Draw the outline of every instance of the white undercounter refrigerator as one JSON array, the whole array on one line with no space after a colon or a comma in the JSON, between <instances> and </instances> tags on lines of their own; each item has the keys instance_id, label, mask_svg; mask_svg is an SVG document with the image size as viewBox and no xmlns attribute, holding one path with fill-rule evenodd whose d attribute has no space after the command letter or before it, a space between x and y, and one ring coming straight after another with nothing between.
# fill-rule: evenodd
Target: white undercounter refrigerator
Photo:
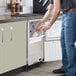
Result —
<instances>
[{"instance_id":1,"label":"white undercounter refrigerator","mask_svg":"<svg viewBox=\"0 0 76 76\"><path fill-rule=\"evenodd\" d=\"M55 61L63 59L62 58L61 49L60 40L61 30L61 26L62 22L61 19L57 19L56 21L48 31L46 31L45 36L45 42L44 40L45 44L45 62L51 61ZM45 22L48 23L50 21Z\"/></svg>"},{"instance_id":2,"label":"white undercounter refrigerator","mask_svg":"<svg viewBox=\"0 0 76 76\"><path fill-rule=\"evenodd\" d=\"M37 32L36 33L36 29L38 22L41 20L39 19L35 19L31 20L28 20L28 24L27 31L28 32L27 35L27 40L26 38L27 42L27 58L26 56L27 60L26 58L27 62L28 67L29 66L36 63L41 62L45 61L44 62L52 61L61 60L61 55L62 57L61 52L60 39L61 25L61 21L62 20L58 19L49 30L44 33L43 31ZM49 22L48 20L44 25Z\"/></svg>"},{"instance_id":3,"label":"white undercounter refrigerator","mask_svg":"<svg viewBox=\"0 0 76 76\"><path fill-rule=\"evenodd\" d=\"M27 31L28 32L27 35L27 61L26 61L28 66L41 62L43 62L44 58L44 44L43 40L44 36L42 31L38 32L36 32L36 28L38 23L40 20L41 19L35 19L31 20L28 20L28 24Z\"/></svg>"}]
</instances>

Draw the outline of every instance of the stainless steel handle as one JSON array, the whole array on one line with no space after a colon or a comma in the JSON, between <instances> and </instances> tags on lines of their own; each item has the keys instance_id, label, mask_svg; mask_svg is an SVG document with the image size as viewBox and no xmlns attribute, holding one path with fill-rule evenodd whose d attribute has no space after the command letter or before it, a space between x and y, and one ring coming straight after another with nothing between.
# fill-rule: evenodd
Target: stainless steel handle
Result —
<instances>
[{"instance_id":1,"label":"stainless steel handle","mask_svg":"<svg viewBox=\"0 0 76 76\"><path fill-rule=\"evenodd\" d=\"M1 36L2 34L1 38L2 36L1 42L3 43L4 42L3 38L4 40L3 36L3 32L4 30L5 29L1 28Z\"/></svg>"},{"instance_id":2,"label":"stainless steel handle","mask_svg":"<svg viewBox=\"0 0 76 76\"><path fill-rule=\"evenodd\" d=\"M10 39L12 42L13 38L13 27L10 27Z\"/></svg>"}]
</instances>

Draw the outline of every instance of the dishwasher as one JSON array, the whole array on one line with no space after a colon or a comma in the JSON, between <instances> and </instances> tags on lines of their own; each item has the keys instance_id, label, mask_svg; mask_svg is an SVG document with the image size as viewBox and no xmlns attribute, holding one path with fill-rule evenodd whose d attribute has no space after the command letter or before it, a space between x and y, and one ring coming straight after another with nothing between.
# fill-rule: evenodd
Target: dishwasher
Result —
<instances>
[{"instance_id":1,"label":"dishwasher","mask_svg":"<svg viewBox=\"0 0 76 76\"><path fill-rule=\"evenodd\" d=\"M33 20L28 20L28 24L27 31L28 32L27 37L28 38L27 41L28 39L27 44L27 64L28 66L38 63L42 62L44 59L44 45L43 40L44 36L42 31L38 32L36 32L36 28L38 23L40 20L41 19L35 19Z\"/></svg>"}]
</instances>

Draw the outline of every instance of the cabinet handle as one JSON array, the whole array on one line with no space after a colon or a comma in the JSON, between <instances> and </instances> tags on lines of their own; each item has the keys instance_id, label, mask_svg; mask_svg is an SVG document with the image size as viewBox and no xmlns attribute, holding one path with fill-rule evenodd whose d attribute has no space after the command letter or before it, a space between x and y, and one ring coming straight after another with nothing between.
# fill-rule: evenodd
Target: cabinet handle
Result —
<instances>
[{"instance_id":1,"label":"cabinet handle","mask_svg":"<svg viewBox=\"0 0 76 76\"><path fill-rule=\"evenodd\" d=\"M13 38L13 27L10 27L10 39L12 42Z\"/></svg>"},{"instance_id":2,"label":"cabinet handle","mask_svg":"<svg viewBox=\"0 0 76 76\"><path fill-rule=\"evenodd\" d=\"M1 29L1 33L2 37L1 35L2 39L1 42L3 43L4 42L3 37L3 33L4 29L2 27Z\"/></svg>"}]
</instances>

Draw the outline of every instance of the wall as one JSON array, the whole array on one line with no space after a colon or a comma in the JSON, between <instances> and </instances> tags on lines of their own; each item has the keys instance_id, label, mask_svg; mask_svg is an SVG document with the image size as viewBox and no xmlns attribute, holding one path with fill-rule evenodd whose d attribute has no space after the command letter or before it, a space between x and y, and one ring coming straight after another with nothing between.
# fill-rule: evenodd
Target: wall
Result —
<instances>
[{"instance_id":1,"label":"wall","mask_svg":"<svg viewBox=\"0 0 76 76\"><path fill-rule=\"evenodd\" d=\"M0 14L5 14L6 10L6 0L0 0Z\"/></svg>"},{"instance_id":2,"label":"wall","mask_svg":"<svg viewBox=\"0 0 76 76\"><path fill-rule=\"evenodd\" d=\"M33 0L23 0L23 13L33 13Z\"/></svg>"},{"instance_id":3,"label":"wall","mask_svg":"<svg viewBox=\"0 0 76 76\"><path fill-rule=\"evenodd\" d=\"M33 0L23 0L23 5L24 9L23 12L26 13L32 13L33 9ZM6 15L4 14L9 15L11 13L8 11L6 5L8 1L9 3L9 0L0 0L0 15Z\"/></svg>"}]
</instances>

